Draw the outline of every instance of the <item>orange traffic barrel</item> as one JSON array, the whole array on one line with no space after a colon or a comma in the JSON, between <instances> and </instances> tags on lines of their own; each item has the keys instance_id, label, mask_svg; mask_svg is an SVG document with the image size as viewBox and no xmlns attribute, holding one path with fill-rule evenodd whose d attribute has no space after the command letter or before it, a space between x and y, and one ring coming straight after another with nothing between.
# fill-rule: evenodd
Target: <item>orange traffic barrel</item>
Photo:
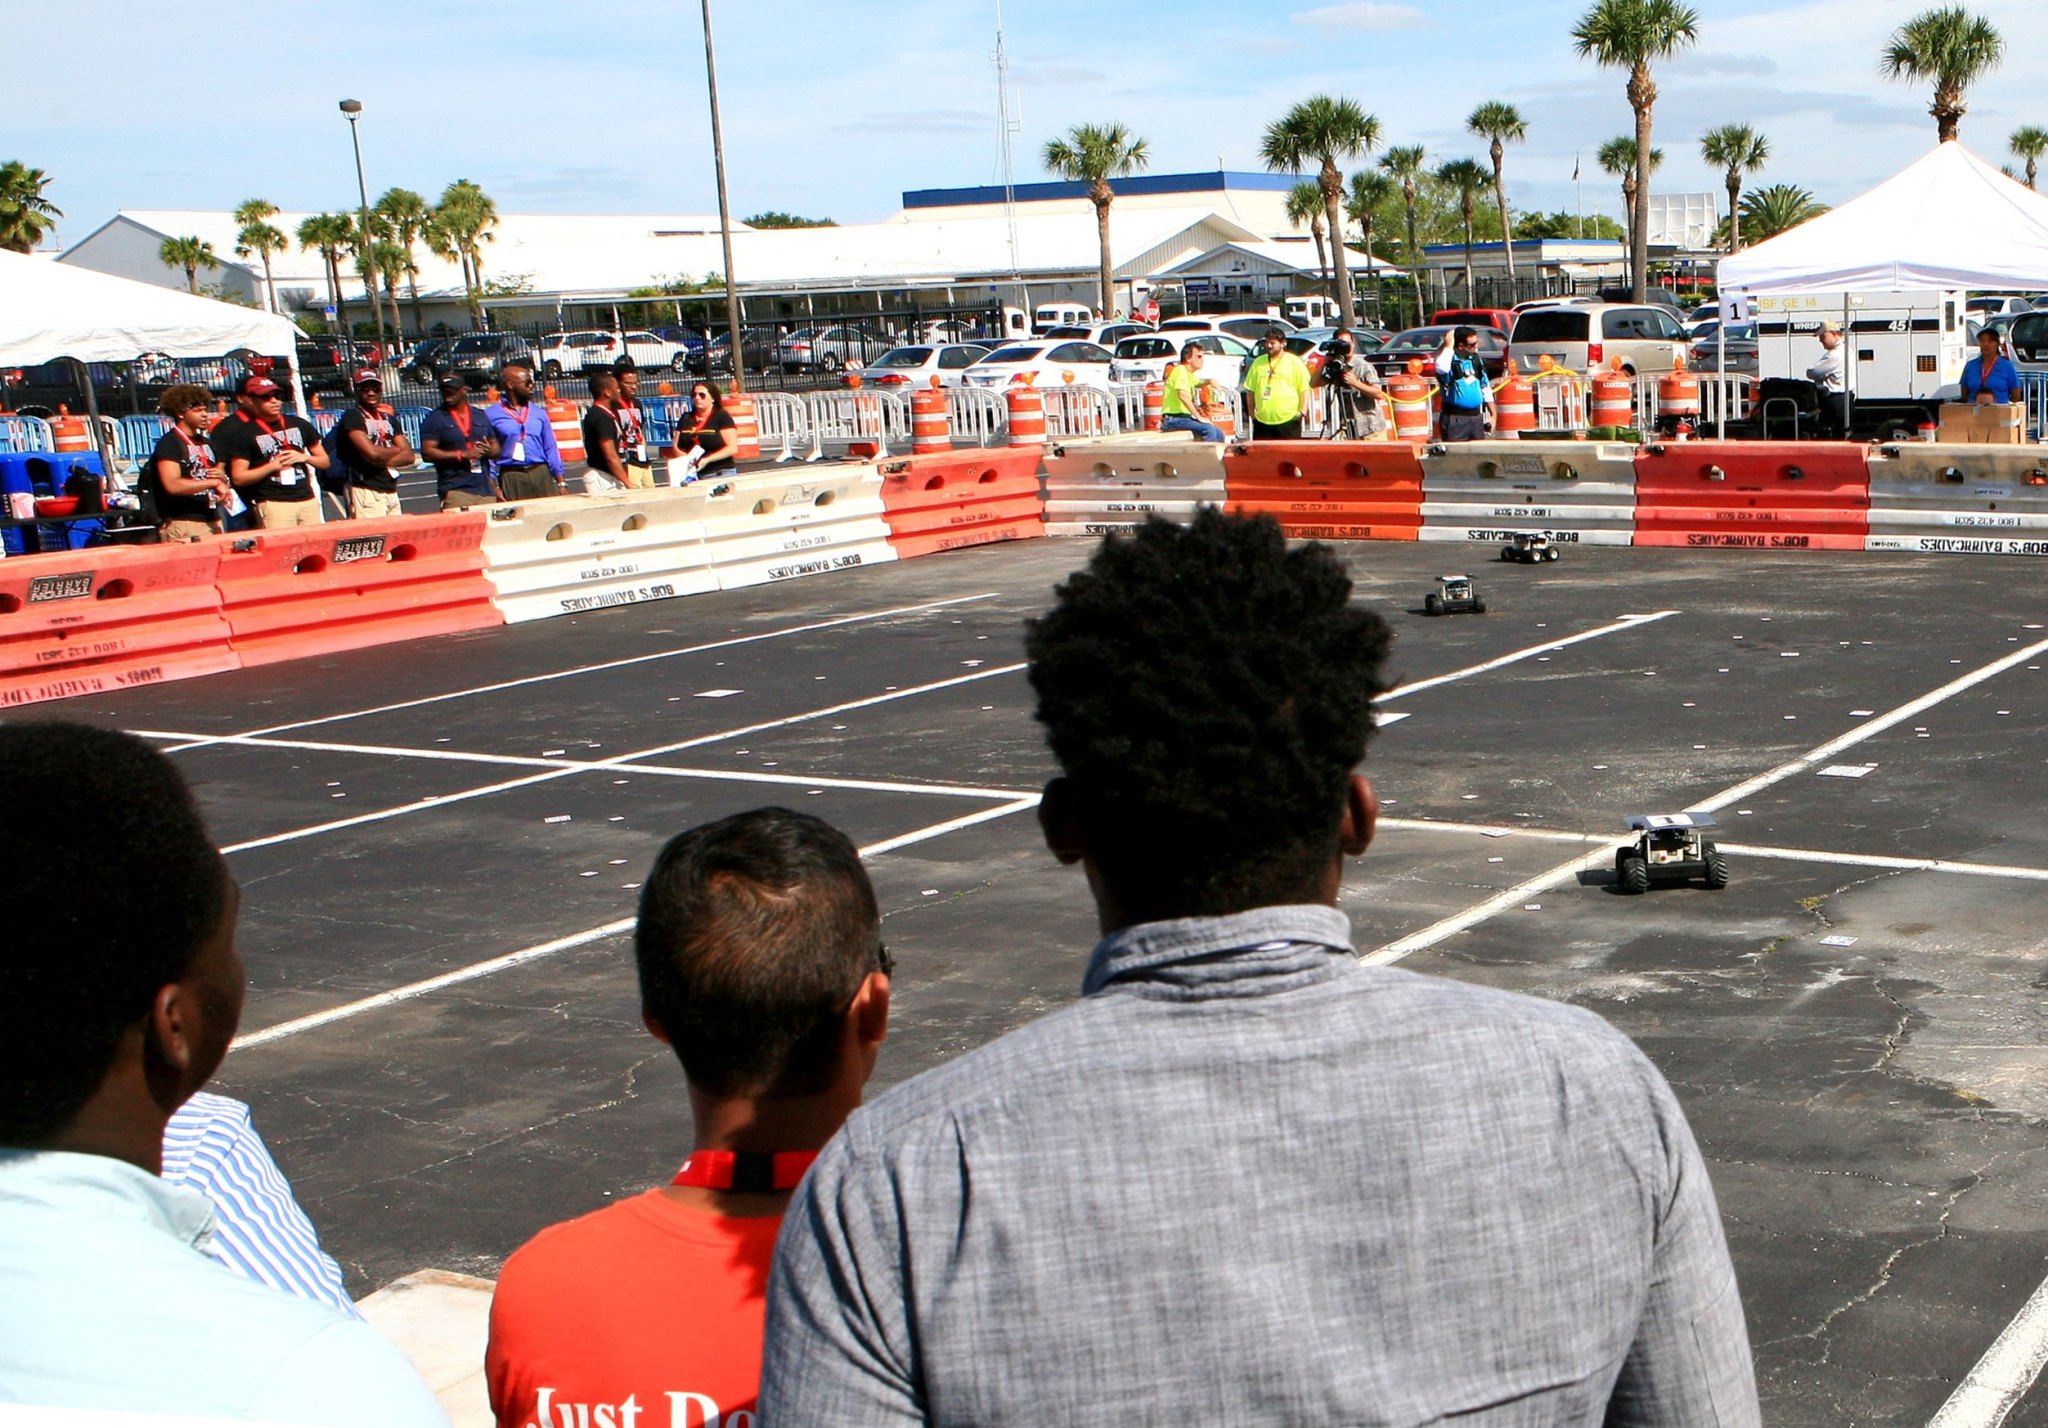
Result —
<instances>
[{"instance_id":1,"label":"orange traffic barrel","mask_svg":"<svg viewBox=\"0 0 2048 1428\"><path fill-rule=\"evenodd\" d=\"M756 461L761 459L760 434L755 404L751 396L736 393L724 398L724 408L734 421L735 461Z\"/></svg>"},{"instance_id":2,"label":"orange traffic barrel","mask_svg":"<svg viewBox=\"0 0 2048 1428\"><path fill-rule=\"evenodd\" d=\"M923 389L912 392L912 454L938 453L952 450L946 393L938 389Z\"/></svg>"},{"instance_id":3,"label":"orange traffic barrel","mask_svg":"<svg viewBox=\"0 0 2048 1428\"><path fill-rule=\"evenodd\" d=\"M1395 435L1397 440L1421 443L1428 442L1431 424L1429 385L1415 371L1393 375L1386 384L1394 410Z\"/></svg>"},{"instance_id":4,"label":"orange traffic barrel","mask_svg":"<svg viewBox=\"0 0 2048 1428\"><path fill-rule=\"evenodd\" d=\"M1496 433L1502 436L1518 436L1521 432L1533 430L1536 422L1534 386L1518 374L1510 374L1496 393L1497 424Z\"/></svg>"},{"instance_id":5,"label":"orange traffic barrel","mask_svg":"<svg viewBox=\"0 0 2048 1428\"><path fill-rule=\"evenodd\" d=\"M1042 398L1035 388L1024 386L1011 386L1005 391L1009 415L1010 445L1014 447L1043 447L1045 440L1045 422Z\"/></svg>"},{"instance_id":6,"label":"orange traffic barrel","mask_svg":"<svg viewBox=\"0 0 2048 1428\"><path fill-rule=\"evenodd\" d=\"M60 453L86 452L93 449L87 419L70 415L68 407L60 405L58 415L50 421L55 443L55 450Z\"/></svg>"},{"instance_id":7,"label":"orange traffic barrel","mask_svg":"<svg viewBox=\"0 0 2048 1428\"><path fill-rule=\"evenodd\" d=\"M555 387L550 385L544 388L543 405L550 422L560 458L565 464L584 462L587 456L583 448L579 414L574 404L559 398Z\"/></svg>"},{"instance_id":8,"label":"orange traffic barrel","mask_svg":"<svg viewBox=\"0 0 2048 1428\"><path fill-rule=\"evenodd\" d=\"M1590 425L1596 427L1628 427L1633 420L1633 383L1626 373L1618 370L1608 370L1595 374L1591 384Z\"/></svg>"},{"instance_id":9,"label":"orange traffic barrel","mask_svg":"<svg viewBox=\"0 0 2048 1428\"><path fill-rule=\"evenodd\" d=\"M1661 416L1697 423L1701 409L1699 384L1695 376L1685 369L1682 356L1673 371L1662 376L1659 381L1659 407Z\"/></svg>"},{"instance_id":10,"label":"orange traffic barrel","mask_svg":"<svg viewBox=\"0 0 2048 1428\"><path fill-rule=\"evenodd\" d=\"M1145 385L1144 394L1144 411L1143 426L1146 431L1159 431L1163 424L1163 404L1164 388L1162 382L1150 382Z\"/></svg>"}]
</instances>

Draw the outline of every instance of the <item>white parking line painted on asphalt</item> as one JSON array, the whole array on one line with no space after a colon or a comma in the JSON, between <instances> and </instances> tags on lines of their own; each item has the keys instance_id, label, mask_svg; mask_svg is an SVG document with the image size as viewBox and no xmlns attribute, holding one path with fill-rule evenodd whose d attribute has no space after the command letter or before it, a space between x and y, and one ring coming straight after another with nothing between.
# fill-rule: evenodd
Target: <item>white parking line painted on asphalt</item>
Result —
<instances>
[{"instance_id":1,"label":"white parking line painted on asphalt","mask_svg":"<svg viewBox=\"0 0 2048 1428\"><path fill-rule=\"evenodd\" d=\"M337 1006L275 1024L238 1037L229 1048L230 1052L256 1047L401 1003L633 930L636 918L626 917ZM859 848L862 858L873 858L1038 806L1038 796L1031 795L962 817L946 820Z\"/></svg>"},{"instance_id":2,"label":"white parking line painted on asphalt","mask_svg":"<svg viewBox=\"0 0 2048 1428\"><path fill-rule=\"evenodd\" d=\"M988 669L759 723L582 764L555 767L521 778L419 800L407 804L247 841L221 849L224 854L238 853L377 822L594 771L606 771L672 753L912 697L1022 670L1023 663ZM235 736L238 740L260 745L264 742L252 736Z\"/></svg>"},{"instance_id":3,"label":"white parking line painted on asphalt","mask_svg":"<svg viewBox=\"0 0 2048 1428\"><path fill-rule=\"evenodd\" d=\"M1377 966L1393 963L1526 902L1529 897L1542 893L1588 869L1609 864L1613 856L1614 840L1605 840L1595 849L1512 887L1462 911L1361 955L1359 961Z\"/></svg>"},{"instance_id":4,"label":"white parking line painted on asphalt","mask_svg":"<svg viewBox=\"0 0 2048 1428\"><path fill-rule=\"evenodd\" d=\"M948 608L996 597L994 591L979 594L873 611L596 663L337 714L244 731L243 737L286 732L564 679L838 627ZM198 736L193 742L164 750L170 754L221 740L215 736Z\"/></svg>"},{"instance_id":5,"label":"white parking line painted on asphalt","mask_svg":"<svg viewBox=\"0 0 2048 1428\"><path fill-rule=\"evenodd\" d=\"M1570 636L1517 650L1459 670L1401 685L1381 696L1379 703L1461 680L1594 639L1644 626L1681 613L1675 609L1650 613L1625 615L1615 622Z\"/></svg>"},{"instance_id":6,"label":"white parking line painted on asphalt","mask_svg":"<svg viewBox=\"0 0 2048 1428\"><path fill-rule=\"evenodd\" d=\"M2048 1362L2048 1279L2043 1282L1928 1423L1928 1428L1998 1428L2027 1394Z\"/></svg>"}]
</instances>

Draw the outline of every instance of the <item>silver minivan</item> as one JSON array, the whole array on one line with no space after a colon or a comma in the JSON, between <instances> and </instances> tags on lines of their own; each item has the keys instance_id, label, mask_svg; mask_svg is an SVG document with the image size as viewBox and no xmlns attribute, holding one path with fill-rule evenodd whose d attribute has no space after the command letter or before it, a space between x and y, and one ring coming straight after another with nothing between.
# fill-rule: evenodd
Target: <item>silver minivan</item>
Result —
<instances>
[{"instance_id":1,"label":"silver minivan","mask_svg":"<svg viewBox=\"0 0 2048 1428\"><path fill-rule=\"evenodd\" d=\"M1515 370L1529 376L1541 370L1541 358L1548 355L1554 364L1583 374L1606 366L1616 357L1629 373L1659 373L1672 370L1690 345L1677 315L1660 305L1592 304L1530 308L1518 314L1509 341L1509 359Z\"/></svg>"}]
</instances>

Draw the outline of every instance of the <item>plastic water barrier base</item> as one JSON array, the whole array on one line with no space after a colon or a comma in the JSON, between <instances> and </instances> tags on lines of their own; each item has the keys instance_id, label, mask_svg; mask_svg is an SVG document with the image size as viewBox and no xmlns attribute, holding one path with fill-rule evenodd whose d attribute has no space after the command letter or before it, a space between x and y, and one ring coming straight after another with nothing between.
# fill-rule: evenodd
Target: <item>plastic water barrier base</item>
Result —
<instances>
[{"instance_id":1,"label":"plastic water barrier base","mask_svg":"<svg viewBox=\"0 0 2048 1428\"><path fill-rule=\"evenodd\" d=\"M0 560L0 708L222 672L239 667L216 585L221 553L216 543L194 545L98 548Z\"/></svg>"},{"instance_id":2,"label":"plastic water barrier base","mask_svg":"<svg viewBox=\"0 0 2048 1428\"><path fill-rule=\"evenodd\" d=\"M883 517L880 477L872 463L810 468L800 473L770 471L738 475L705 482L704 538L719 589L735 589L899 559Z\"/></svg>"},{"instance_id":3,"label":"plastic water barrier base","mask_svg":"<svg viewBox=\"0 0 2048 1428\"><path fill-rule=\"evenodd\" d=\"M886 460L880 464L881 497L891 545L902 560L982 544L1043 536L1045 529L1037 472L1038 453L1032 448L968 449Z\"/></svg>"},{"instance_id":4,"label":"plastic water barrier base","mask_svg":"<svg viewBox=\"0 0 2048 1428\"><path fill-rule=\"evenodd\" d=\"M1637 501L1635 545L1774 550L1864 549L1869 532L1870 480L1865 447L1845 442L1693 442L1643 446L1635 456Z\"/></svg>"},{"instance_id":5,"label":"plastic water barrier base","mask_svg":"<svg viewBox=\"0 0 2048 1428\"><path fill-rule=\"evenodd\" d=\"M2048 555L2048 453L2039 448L1917 443L1886 446L1870 459L1870 528L1866 550L1953 554Z\"/></svg>"},{"instance_id":6,"label":"plastic water barrier base","mask_svg":"<svg viewBox=\"0 0 2048 1428\"><path fill-rule=\"evenodd\" d=\"M1146 432L1107 437L1070 439L1048 447L1045 458L1046 534L1054 536L1094 537L1130 529L1154 517L1185 523L1203 505L1221 505L1227 500L1222 444L1198 442L1187 432Z\"/></svg>"},{"instance_id":7,"label":"plastic water barrier base","mask_svg":"<svg viewBox=\"0 0 2048 1428\"><path fill-rule=\"evenodd\" d=\"M711 591L719 588L704 539L705 496L693 486L677 490L638 491L592 497L558 497L492 507L483 540L489 578L508 624Z\"/></svg>"},{"instance_id":8,"label":"plastic water barrier base","mask_svg":"<svg viewBox=\"0 0 2048 1428\"><path fill-rule=\"evenodd\" d=\"M1225 455L1226 485L1231 511L1272 514L1291 537L1335 540L1416 540L1421 527L1422 470L1415 447L1397 442L1261 441Z\"/></svg>"},{"instance_id":9,"label":"plastic water barrier base","mask_svg":"<svg viewBox=\"0 0 2048 1428\"><path fill-rule=\"evenodd\" d=\"M1499 441L1434 445L1423 454L1422 541L1503 543L1516 533L1540 533L1558 544L1627 546L1632 543L1636 510L1634 447L1623 443L1523 441Z\"/></svg>"}]
</instances>

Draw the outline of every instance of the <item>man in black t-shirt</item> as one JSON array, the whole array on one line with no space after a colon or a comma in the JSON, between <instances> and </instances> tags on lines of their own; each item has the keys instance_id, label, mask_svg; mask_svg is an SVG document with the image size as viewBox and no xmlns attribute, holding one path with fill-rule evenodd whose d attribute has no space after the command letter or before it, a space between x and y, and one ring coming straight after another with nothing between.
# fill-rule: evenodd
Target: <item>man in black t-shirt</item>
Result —
<instances>
[{"instance_id":1,"label":"man in black t-shirt","mask_svg":"<svg viewBox=\"0 0 2048 1428\"><path fill-rule=\"evenodd\" d=\"M379 519L401 514L395 470L413 465L417 457L390 410L382 404L382 380L372 368L355 372L352 384L357 402L336 424L337 442L350 482L350 514L357 519Z\"/></svg>"},{"instance_id":2,"label":"man in black t-shirt","mask_svg":"<svg viewBox=\"0 0 2048 1428\"><path fill-rule=\"evenodd\" d=\"M161 540L168 543L193 543L221 531L223 505L232 499L233 488L217 466L207 435L210 417L208 392L193 384L176 384L164 391L158 410L171 425L144 464L140 477L141 490L154 507Z\"/></svg>"},{"instance_id":3,"label":"man in black t-shirt","mask_svg":"<svg viewBox=\"0 0 2048 1428\"><path fill-rule=\"evenodd\" d=\"M284 413L282 389L268 377L251 374L237 384L237 412L216 424L210 434L215 454L229 480L254 507L259 526L268 529L318 524L321 520L318 498L318 472L328 469L328 455L311 423Z\"/></svg>"},{"instance_id":4,"label":"man in black t-shirt","mask_svg":"<svg viewBox=\"0 0 2048 1428\"><path fill-rule=\"evenodd\" d=\"M613 368L619 384L616 405L620 430L619 449L626 471L626 484L630 487L651 487L655 484L648 441L646 412L638 398L639 374L630 357L621 357Z\"/></svg>"},{"instance_id":5,"label":"man in black t-shirt","mask_svg":"<svg viewBox=\"0 0 2048 1428\"><path fill-rule=\"evenodd\" d=\"M617 407L618 379L610 373L598 371L587 379L593 403L580 422L588 467L584 475L585 495L623 490L627 483L627 473L621 454L621 426Z\"/></svg>"}]
</instances>

